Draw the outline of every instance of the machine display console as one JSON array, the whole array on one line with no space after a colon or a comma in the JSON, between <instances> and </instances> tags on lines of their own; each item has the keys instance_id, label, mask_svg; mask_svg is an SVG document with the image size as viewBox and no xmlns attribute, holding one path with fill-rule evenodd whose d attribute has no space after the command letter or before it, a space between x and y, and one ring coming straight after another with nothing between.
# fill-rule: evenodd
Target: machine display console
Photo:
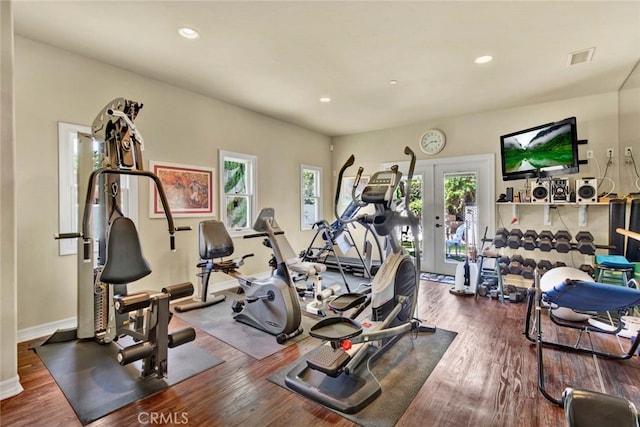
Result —
<instances>
[{"instance_id":1,"label":"machine display console","mask_svg":"<svg viewBox=\"0 0 640 427\"><path fill-rule=\"evenodd\" d=\"M402 173L398 171L387 170L387 171L376 172L371 178L361 194L361 201L368 203L387 203L391 201L395 190L401 179Z\"/></svg>"}]
</instances>

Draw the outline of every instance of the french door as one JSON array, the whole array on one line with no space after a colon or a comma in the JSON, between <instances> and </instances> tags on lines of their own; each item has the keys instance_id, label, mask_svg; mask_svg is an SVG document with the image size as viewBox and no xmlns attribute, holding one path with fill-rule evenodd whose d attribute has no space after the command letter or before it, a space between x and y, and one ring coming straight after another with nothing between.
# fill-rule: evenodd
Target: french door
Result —
<instances>
[{"instance_id":1,"label":"french door","mask_svg":"<svg viewBox=\"0 0 640 427\"><path fill-rule=\"evenodd\" d=\"M493 236L495 225L495 164L493 155L477 155L417 161L414 174L421 179L423 187L422 193L422 238L421 269L430 272L453 275L459 262L463 262L467 254L482 250L482 239L486 227L488 236ZM408 162L384 163L383 167L388 167L397 163L400 169L406 171L408 167Z\"/></svg>"}]
</instances>

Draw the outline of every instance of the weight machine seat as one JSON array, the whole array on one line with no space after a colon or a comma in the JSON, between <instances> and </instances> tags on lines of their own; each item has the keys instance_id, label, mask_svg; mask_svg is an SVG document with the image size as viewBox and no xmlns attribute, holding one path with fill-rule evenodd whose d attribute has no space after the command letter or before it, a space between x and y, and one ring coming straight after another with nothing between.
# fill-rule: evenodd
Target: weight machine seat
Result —
<instances>
[{"instance_id":1,"label":"weight machine seat","mask_svg":"<svg viewBox=\"0 0 640 427\"><path fill-rule=\"evenodd\" d=\"M118 217L112 223L109 230L109 235L107 245L107 257L106 262L101 274L100 280L105 283L112 284L125 284L136 281L150 274L152 270L143 254L138 234L132 219L125 217Z\"/></svg>"},{"instance_id":2,"label":"weight machine seat","mask_svg":"<svg viewBox=\"0 0 640 427\"><path fill-rule=\"evenodd\" d=\"M619 427L639 427L638 413L634 404L626 399L619 397L587 390L568 388L563 392L563 404L565 412L565 418L568 427L596 427L608 425Z\"/></svg>"},{"instance_id":3,"label":"weight machine seat","mask_svg":"<svg viewBox=\"0 0 640 427\"><path fill-rule=\"evenodd\" d=\"M234 245L232 239L223 223L218 220L210 220L200 222L199 227L199 253L201 259L210 259L226 257L232 255L234 251Z\"/></svg>"}]
</instances>

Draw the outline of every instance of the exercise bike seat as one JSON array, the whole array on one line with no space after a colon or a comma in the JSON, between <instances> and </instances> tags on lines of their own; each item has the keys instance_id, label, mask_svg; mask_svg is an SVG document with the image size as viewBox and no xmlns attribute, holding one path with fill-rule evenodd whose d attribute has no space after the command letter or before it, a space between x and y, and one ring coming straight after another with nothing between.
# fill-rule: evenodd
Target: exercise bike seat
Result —
<instances>
[{"instance_id":1,"label":"exercise bike seat","mask_svg":"<svg viewBox=\"0 0 640 427\"><path fill-rule=\"evenodd\" d=\"M346 293L337 297L330 302L328 306L330 309L336 312L343 312L348 310L359 306L365 302L367 298L367 295L356 293Z\"/></svg>"},{"instance_id":2,"label":"exercise bike seat","mask_svg":"<svg viewBox=\"0 0 640 427\"><path fill-rule=\"evenodd\" d=\"M217 220L207 220L199 223L199 254L201 259L206 260L212 260L215 258L220 258L227 257L233 254L234 250L233 240L231 238L223 223Z\"/></svg>"}]
</instances>

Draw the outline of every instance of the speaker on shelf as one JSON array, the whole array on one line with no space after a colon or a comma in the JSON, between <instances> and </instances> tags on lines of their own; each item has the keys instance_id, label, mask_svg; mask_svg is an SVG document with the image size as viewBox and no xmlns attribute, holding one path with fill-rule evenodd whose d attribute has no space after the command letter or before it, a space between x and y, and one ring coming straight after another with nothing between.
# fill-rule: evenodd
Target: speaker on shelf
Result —
<instances>
[{"instance_id":1,"label":"speaker on shelf","mask_svg":"<svg viewBox=\"0 0 640 427\"><path fill-rule=\"evenodd\" d=\"M569 201L569 189L568 180L563 178L554 178L550 180L550 184L551 202L556 203L565 203Z\"/></svg>"},{"instance_id":2,"label":"speaker on shelf","mask_svg":"<svg viewBox=\"0 0 640 427\"><path fill-rule=\"evenodd\" d=\"M575 194L576 192L576 203L593 203L597 202L597 182L596 178L583 178L579 179L576 179Z\"/></svg>"},{"instance_id":3,"label":"speaker on shelf","mask_svg":"<svg viewBox=\"0 0 640 427\"><path fill-rule=\"evenodd\" d=\"M549 186L549 181L545 180L537 180L531 183L531 199L532 203L547 203L550 201Z\"/></svg>"}]
</instances>

